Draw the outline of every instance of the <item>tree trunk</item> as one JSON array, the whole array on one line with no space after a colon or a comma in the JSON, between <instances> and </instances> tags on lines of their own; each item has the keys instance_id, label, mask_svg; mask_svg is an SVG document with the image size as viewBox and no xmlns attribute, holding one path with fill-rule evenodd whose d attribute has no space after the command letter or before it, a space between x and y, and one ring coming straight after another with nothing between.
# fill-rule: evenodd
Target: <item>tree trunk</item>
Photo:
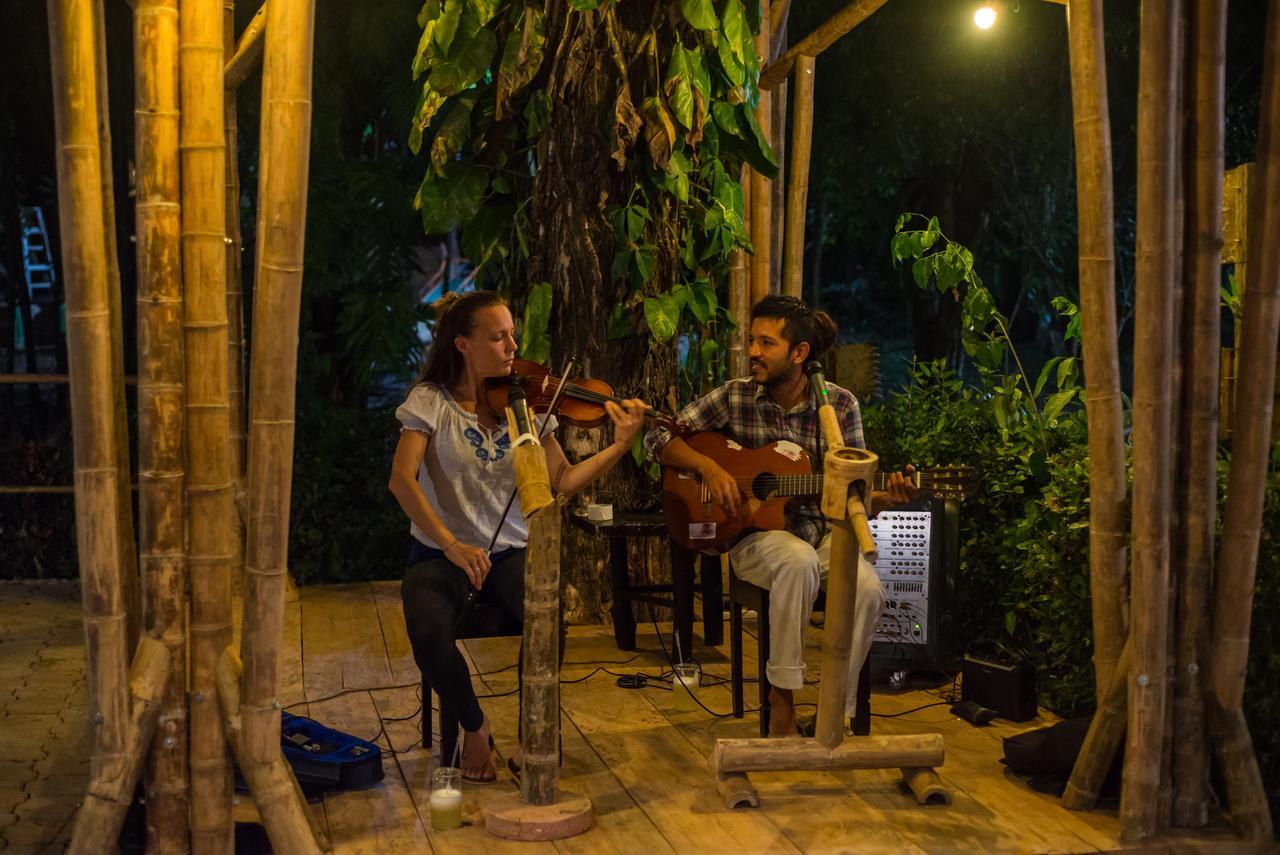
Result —
<instances>
[{"instance_id":1,"label":"tree trunk","mask_svg":"<svg viewBox=\"0 0 1280 855\"><path fill-rule=\"evenodd\" d=\"M1123 838L1127 841L1147 840L1156 833L1168 663L1169 524L1171 471L1170 448L1170 376L1168 352L1173 316L1170 283L1173 273L1175 204L1176 42L1179 3L1159 4L1147 0L1142 4L1139 67L1138 135L1138 215L1135 259L1137 282L1135 365L1133 405L1134 458L1132 619L1133 665L1129 692L1126 755L1120 812Z\"/></svg>"},{"instance_id":2,"label":"tree trunk","mask_svg":"<svg viewBox=\"0 0 1280 855\"><path fill-rule=\"evenodd\" d=\"M137 260L139 483L141 567L146 608L143 626L148 634L163 641L169 657L169 676L161 702L160 719L148 760L146 777L148 852L188 852L189 805L188 796L186 685L186 592L183 441L184 437L181 230L179 195L178 10L176 0L141 0L134 13Z\"/></svg>"},{"instance_id":3,"label":"tree trunk","mask_svg":"<svg viewBox=\"0 0 1280 855\"><path fill-rule=\"evenodd\" d=\"M215 671L219 654L231 642L231 601L233 481L230 458L225 275L224 161L221 10L219 0L189 0L183 4L180 23L182 238L186 372L188 555L191 590L191 838L194 852L226 852L233 830L231 817L232 775L227 743L215 699Z\"/></svg>"}]
</instances>

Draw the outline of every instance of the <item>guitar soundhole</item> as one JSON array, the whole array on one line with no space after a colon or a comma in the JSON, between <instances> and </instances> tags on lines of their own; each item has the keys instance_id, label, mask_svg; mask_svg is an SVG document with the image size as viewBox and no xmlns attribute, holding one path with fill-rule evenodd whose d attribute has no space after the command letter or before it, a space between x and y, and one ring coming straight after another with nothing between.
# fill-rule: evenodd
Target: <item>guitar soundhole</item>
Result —
<instances>
[{"instance_id":1,"label":"guitar soundhole","mask_svg":"<svg viewBox=\"0 0 1280 855\"><path fill-rule=\"evenodd\" d=\"M777 476L771 473L761 473L752 480L751 491L753 498L763 501L769 498L777 492L778 488L778 480Z\"/></svg>"}]
</instances>

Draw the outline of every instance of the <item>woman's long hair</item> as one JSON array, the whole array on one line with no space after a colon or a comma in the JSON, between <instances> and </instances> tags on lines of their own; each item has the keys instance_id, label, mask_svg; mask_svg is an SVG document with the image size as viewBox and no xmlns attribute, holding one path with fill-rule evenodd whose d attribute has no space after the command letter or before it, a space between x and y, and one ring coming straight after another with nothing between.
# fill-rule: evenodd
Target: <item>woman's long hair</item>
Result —
<instances>
[{"instance_id":1,"label":"woman's long hair","mask_svg":"<svg viewBox=\"0 0 1280 855\"><path fill-rule=\"evenodd\" d=\"M425 382L433 383L451 390L462 376L464 368L464 357L454 344L457 336L468 336L475 325L475 316L478 311L489 307L506 305L503 299L494 291L476 291L462 295L452 292L432 305L437 313L437 320L433 330L432 340L419 375L415 381L413 387Z\"/></svg>"}]
</instances>

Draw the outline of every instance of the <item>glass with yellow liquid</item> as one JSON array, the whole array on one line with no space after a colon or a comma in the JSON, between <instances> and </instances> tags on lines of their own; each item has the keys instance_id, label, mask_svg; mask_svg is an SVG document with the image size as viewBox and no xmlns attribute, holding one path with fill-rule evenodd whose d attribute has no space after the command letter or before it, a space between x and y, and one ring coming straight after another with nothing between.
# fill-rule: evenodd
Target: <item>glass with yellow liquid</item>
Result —
<instances>
[{"instance_id":1,"label":"glass with yellow liquid","mask_svg":"<svg viewBox=\"0 0 1280 855\"><path fill-rule=\"evenodd\" d=\"M675 664L672 682L673 702L673 710L679 712L692 712L701 708L697 699L699 691L701 671L697 663L688 662Z\"/></svg>"},{"instance_id":2,"label":"glass with yellow liquid","mask_svg":"<svg viewBox=\"0 0 1280 855\"><path fill-rule=\"evenodd\" d=\"M431 778L431 791L429 800L432 829L436 831L456 829L461 826L462 811L461 770L455 767L440 767L433 772Z\"/></svg>"}]
</instances>

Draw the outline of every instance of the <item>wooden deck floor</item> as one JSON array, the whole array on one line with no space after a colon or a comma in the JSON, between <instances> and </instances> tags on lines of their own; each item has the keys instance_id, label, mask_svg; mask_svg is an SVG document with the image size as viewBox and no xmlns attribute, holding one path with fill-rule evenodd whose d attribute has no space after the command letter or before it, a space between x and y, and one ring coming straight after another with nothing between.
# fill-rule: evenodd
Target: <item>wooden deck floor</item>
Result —
<instances>
[{"instance_id":1,"label":"wooden deck floor","mask_svg":"<svg viewBox=\"0 0 1280 855\"><path fill-rule=\"evenodd\" d=\"M562 694L565 755L562 788L592 798L596 826L583 836L551 844L514 844L489 837L483 829L483 805L516 788L505 773L495 785L465 790L466 826L451 832L431 832L424 788L436 759L419 745L417 680L400 609L397 582L302 588L299 600L288 603L282 700L291 710L376 742L388 751L385 782L369 790L330 795L317 805L336 853L665 852L1124 852L1114 812L1071 813L1003 771L998 761L1003 736L1040 723L973 728L938 706L894 718L873 718L875 733L941 732L946 742L946 764L938 770L954 792L953 805L921 807L899 789L897 771L754 774L762 807L731 811L722 806L706 764L716 737L755 735L756 719L714 718L704 712L670 712L669 693L658 689L626 690L600 669L657 673L666 664L652 624L642 624L636 658L615 648L610 627L572 627L565 661ZM82 641L76 588L71 585L0 584L0 851L29 853L64 839L87 773ZM483 702L497 729L498 749L505 756L513 746L517 714L514 640L496 639L465 644ZM878 686L871 701L876 714L900 713L938 700L922 690L892 693ZM1226 851L1236 848L1221 834L1165 842L1139 851ZM727 647L695 650L709 678L728 677ZM728 686L704 687L703 702L724 713L730 709ZM809 662L819 663L817 631L813 631ZM806 688L799 700L815 701L816 689ZM748 662L754 658L754 639L748 639Z\"/></svg>"}]
</instances>

